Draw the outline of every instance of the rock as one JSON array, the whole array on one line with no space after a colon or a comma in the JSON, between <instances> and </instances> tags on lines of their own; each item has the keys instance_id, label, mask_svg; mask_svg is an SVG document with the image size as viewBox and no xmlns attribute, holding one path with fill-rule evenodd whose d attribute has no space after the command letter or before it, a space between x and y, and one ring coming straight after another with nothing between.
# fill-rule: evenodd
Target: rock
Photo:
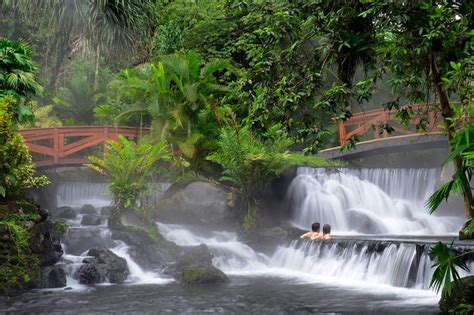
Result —
<instances>
[{"instance_id":1,"label":"rock","mask_svg":"<svg viewBox=\"0 0 474 315\"><path fill-rule=\"evenodd\" d=\"M47 210L42 208L38 206L38 211L37 209L38 214L40 217L40 222L42 222L46 221L49 216L49 214Z\"/></svg>"},{"instance_id":2,"label":"rock","mask_svg":"<svg viewBox=\"0 0 474 315\"><path fill-rule=\"evenodd\" d=\"M109 216L111 215L112 207L108 206L104 207L102 207L101 210L101 215L105 216Z\"/></svg>"},{"instance_id":3,"label":"rock","mask_svg":"<svg viewBox=\"0 0 474 315\"><path fill-rule=\"evenodd\" d=\"M220 283L226 283L230 281L224 272L212 265L212 257L206 245L202 245L190 248L177 262L170 266L164 272L171 275L178 281L186 285Z\"/></svg>"},{"instance_id":4,"label":"rock","mask_svg":"<svg viewBox=\"0 0 474 315\"><path fill-rule=\"evenodd\" d=\"M66 206L65 206L57 208L53 213L52 211L51 215L52 215L59 218L69 219L73 219L76 218L77 215L75 211L72 207Z\"/></svg>"},{"instance_id":5,"label":"rock","mask_svg":"<svg viewBox=\"0 0 474 315\"><path fill-rule=\"evenodd\" d=\"M174 243L166 240L160 235L158 233L152 238L146 230L130 227L123 227L112 229L112 238L116 240L120 240L124 242L129 246L128 253L138 264L148 270L155 269L161 269L177 259L182 253L181 248Z\"/></svg>"},{"instance_id":6,"label":"rock","mask_svg":"<svg viewBox=\"0 0 474 315\"><path fill-rule=\"evenodd\" d=\"M86 226L96 225L100 225L101 223L101 219L99 216L93 215L85 214L82 219L81 221L81 225Z\"/></svg>"},{"instance_id":7,"label":"rock","mask_svg":"<svg viewBox=\"0 0 474 315\"><path fill-rule=\"evenodd\" d=\"M105 282L116 283L123 283L129 274L128 266L124 258L119 257L109 250L105 248L94 248L87 251L87 256L93 256L90 258L86 258L83 260L83 264L80 268L78 274L78 279L81 284L89 284Z\"/></svg>"},{"instance_id":8,"label":"rock","mask_svg":"<svg viewBox=\"0 0 474 315\"><path fill-rule=\"evenodd\" d=\"M241 235L244 242L255 250L259 252L263 252L268 254L272 254L277 247L284 244L288 243L289 241L298 239L301 234L307 232L294 227L275 226L271 228L260 228L256 230L246 231L242 232Z\"/></svg>"},{"instance_id":9,"label":"rock","mask_svg":"<svg viewBox=\"0 0 474 315\"><path fill-rule=\"evenodd\" d=\"M461 279L463 285L462 289L457 286L453 281L452 283L453 289L452 294L449 298L444 292L439 302L439 306L443 313L462 314L474 314L474 276L469 276Z\"/></svg>"},{"instance_id":10,"label":"rock","mask_svg":"<svg viewBox=\"0 0 474 315\"><path fill-rule=\"evenodd\" d=\"M64 271L60 266L55 265L53 266L49 266L42 268L41 269L41 288L55 288L66 287L66 275Z\"/></svg>"},{"instance_id":11,"label":"rock","mask_svg":"<svg viewBox=\"0 0 474 315\"><path fill-rule=\"evenodd\" d=\"M78 271L77 279L81 284L85 284L89 285L103 282L103 278L102 278L100 273L96 266L93 264L88 263L81 265L81 266Z\"/></svg>"},{"instance_id":12,"label":"rock","mask_svg":"<svg viewBox=\"0 0 474 315\"><path fill-rule=\"evenodd\" d=\"M97 212L94 206L90 204L86 204L81 207L80 212L85 214L89 214L93 215L98 213Z\"/></svg>"},{"instance_id":13,"label":"rock","mask_svg":"<svg viewBox=\"0 0 474 315\"><path fill-rule=\"evenodd\" d=\"M233 215L228 203L226 190L217 184L206 182L191 182L183 187L177 184L169 189L162 198L157 201L157 211L156 215L159 221L173 223L188 224L221 225L231 223Z\"/></svg>"},{"instance_id":14,"label":"rock","mask_svg":"<svg viewBox=\"0 0 474 315\"><path fill-rule=\"evenodd\" d=\"M64 252L61 245L60 239L61 235L61 231L56 230L56 223L49 220L44 221L46 222L37 223L32 229L32 233L34 237L32 238L30 246L32 252L40 256L40 265L43 266L53 265L59 261Z\"/></svg>"},{"instance_id":15,"label":"rock","mask_svg":"<svg viewBox=\"0 0 474 315\"><path fill-rule=\"evenodd\" d=\"M137 228L146 230L146 225L144 224L142 219L133 211L128 209L125 209L121 211L120 218L121 225L128 227Z\"/></svg>"},{"instance_id":16,"label":"rock","mask_svg":"<svg viewBox=\"0 0 474 315\"><path fill-rule=\"evenodd\" d=\"M459 235L459 239L461 240L474 239L474 219L471 219L466 222L461 230L460 229Z\"/></svg>"}]
</instances>

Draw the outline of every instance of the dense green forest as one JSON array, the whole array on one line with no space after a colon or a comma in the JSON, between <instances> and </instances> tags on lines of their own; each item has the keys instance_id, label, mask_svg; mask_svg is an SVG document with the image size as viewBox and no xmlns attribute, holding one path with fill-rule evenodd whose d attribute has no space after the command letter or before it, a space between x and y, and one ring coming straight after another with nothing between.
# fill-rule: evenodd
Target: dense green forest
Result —
<instances>
[{"instance_id":1,"label":"dense green forest","mask_svg":"<svg viewBox=\"0 0 474 315\"><path fill-rule=\"evenodd\" d=\"M90 125L132 126L152 129L138 144L123 138L111 144L103 157L91 157L91 168L110 176L115 210L134 208L148 219L144 205L150 179L158 173L165 174L163 165L173 166L173 176L186 178L213 175L240 192L243 227L250 230L257 218L259 195L270 181L294 165L326 166L331 163L317 157L318 150L339 145L337 126L355 113L376 108L395 109L399 124L409 125L413 116L419 116L416 128L421 134L426 131L429 111L440 112L443 131L449 139L451 152L447 163L454 163L455 175L429 199L427 205L433 211L452 193L462 194L467 219L474 218L474 204L470 184L474 162L472 139L474 60L473 2L467 1L400 1L362 0L340 1L303 0L186 0L164 1L142 0L0 0L0 134L4 135L0 140L0 201L14 199L26 189L46 184L46 178L34 176L31 158L16 131L21 128ZM389 124L372 127L381 133L394 131ZM473 220L466 222L466 237L472 237ZM353 138L341 150L353 149L359 139Z\"/></svg>"}]
</instances>

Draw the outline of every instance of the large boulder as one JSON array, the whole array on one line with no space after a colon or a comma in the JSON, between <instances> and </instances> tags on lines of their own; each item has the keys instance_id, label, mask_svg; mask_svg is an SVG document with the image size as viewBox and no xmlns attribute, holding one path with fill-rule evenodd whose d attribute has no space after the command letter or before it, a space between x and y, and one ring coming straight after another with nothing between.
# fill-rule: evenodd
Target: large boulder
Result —
<instances>
[{"instance_id":1,"label":"large boulder","mask_svg":"<svg viewBox=\"0 0 474 315\"><path fill-rule=\"evenodd\" d=\"M112 207L108 206L104 206L106 207L102 207L100 211L101 215L106 216L110 216L112 211Z\"/></svg>"},{"instance_id":2,"label":"large boulder","mask_svg":"<svg viewBox=\"0 0 474 315\"><path fill-rule=\"evenodd\" d=\"M447 294L443 293L441 298L439 302L439 306L443 313L456 314L474 314L474 276L469 276L461 279L462 287L461 288L453 282L451 283L453 287L452 295L448 296Z\"/></svg>"},{"instance_id":3,"label":"large boulder","mask_svg":"<svg viewBox=\"0 0 474 315\"><path fill-rule=\"evenodd\" d=\"M157 201L157 219L162 222L188 224L221 225L232 222L232 213L228 203L228 194L222 186L214 183L197 181L186 184L175 184L167 190L164 196Z\"/></svg>"},{"instance_id":4,"label":"large boulder","mask_svg":"<svg viewBox=\"0 0 474 315\"><path fill-rule=\"evenodd\" d=\"M86 204L81 207L80 212L84 214L88 214L92 215L97 214L97 212L94 206L90 204Z\"/></svg>"},{"instance_id":5,"label":"large boulder","mask_svg":"<svg viewBox=\"0 0 474 315\"><path fill-rule=\"evenodd\" d=\"M66 276L65 272L60 266L57 265L44 267L41 270L41 288L58 288L65 287L66 285Z\"/></svg>"},{"instance_id":6,"label":"large boulder","mask_svg":"<svg viewBox=\"0 0 474 315\"><path fill-rule=\"evenodd\" d=\"M33 253L39 255L40 259L40 265L43 266L53 265L59 261L64 252L61 245L60 239L63 234L67 232L67 226L62 222L53 222L48 219L46 221L35 224L31 230L33 236L30 243L30 247Z\"/></svg>"},{"instance_id":7,"label":"large boulder","mask_svg":"<svg viewBox=\"0 0 474 315\"><path fill-rule=\"evenodd\" d=\"M50 214L53 216L59 218L68 219L72 219L76 218L77 214L75 210L71 207L67 206L61 206L63 207L58 207L55 211Z\"/></svg>"},{"instance_id":8,"label":"large boulder","mask_svg":"<svg viewBox=\"0 0 474 315\"><path fill-rule=\"evenodd\" d=\"M86 226L99 225L101 224L101 220L100 216L95 215L85 214L82 219L81 221L81 225Z\"/></svg>"},{"instance_id":9,"label":"large boulder","mask_svg":"<svg viewBox=\"0 0 474 315\"><path fill-rule=\"evenodd\" d=\"M228 277L219 269L212 265L212 257L206 245L202 244L200 246L192 247L187 250L183 256L165 270L165 273L171 275L178 281L186 285L201 284L206 284L225 283L229 282Z\"/></svg>"},{"instance_id":10,"label":"large boulder","mask_svg":"<svg viewBox=\"0 0 474 315\"><path fill-rule=\"evenodd\" d=\"M129 274L129 270L125 259L118 256L106 248L94 248L87 251L87 256L91 256L83 260L83 264L79 269L77 277L80 283L85 284L90 284L106 282L115 283L123 283Z\"/></svg>"}]
</instances>

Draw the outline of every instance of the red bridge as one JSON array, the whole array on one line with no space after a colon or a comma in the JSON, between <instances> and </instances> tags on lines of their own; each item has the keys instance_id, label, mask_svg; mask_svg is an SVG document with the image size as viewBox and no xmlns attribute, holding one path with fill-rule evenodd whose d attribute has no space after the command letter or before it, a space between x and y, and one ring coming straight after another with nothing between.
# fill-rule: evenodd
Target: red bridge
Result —
<instances>
[{"instance_id":1,"label":"red bridge","mask_svg":"<svg viewBox=\"0 0 474 315\"><path fill-rule=\"evenodd\" d=\"M97 126L85 126L83 127L69 127L24 129L20 131L33 156L36 166L71 165L83 164L89 162L85 156L92 154L100 154L105 142L110 139L117 139L118 134L130 138L138 138L143 134L148 133L150 129L142 129L127 127ZM414 114L409 127L399 125L395 116L396 111L380 109L357 113L348 120L339 124L339 137L341 146L347 145L351 139L356 138L358 143L355 153L398 145L416 142L446 142L445 138L440 135L437 126L440 115L428 111L426 105L411 107L416 112L424 111L422 116ZM322 155L328 158L341 158L340 147L322 150ZM422 133L417 133L415 127L420 121L421 117L428 117L427 130ZM392 130L391 134L382 127L389 125Z\"/></svg>"},{"instance_id":2,"label":"red bridge","mask_svg":"<svg viewBox=\"0 0 474 315\"><path fill-rule=\"evenodd\" d=\"M110 139L117 139L119 134L131 139L140 137L142 134L150 132L148 129L142 129L127 127L97 126L84 126L82 127L37 128L21 130L20 133L23 136L28 147L33 156L33 160L36 166L67 165L74 165L88 163L87 155L95 154L101 151L106 141Z\"/></svg>"}]
</instances>

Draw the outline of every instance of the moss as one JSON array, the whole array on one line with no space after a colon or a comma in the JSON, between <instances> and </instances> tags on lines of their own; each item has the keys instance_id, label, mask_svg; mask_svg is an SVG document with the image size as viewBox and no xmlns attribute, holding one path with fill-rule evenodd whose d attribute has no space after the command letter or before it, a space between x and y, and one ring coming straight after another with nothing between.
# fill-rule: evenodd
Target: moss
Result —
<instances>
[{"instance_id":1,"label":"moss","mask_svg":"<svg viewBox=\"0 0 474 315\"><path fill-rule=\"evenodd\" d=\"M449 314L464 315L469 315L474 314L474 305L465 304L461 304L456 307L456 308L449 310Z\"/></svg>"},{"instance_id":2,"label":"moss","mask_svg":"<svg viewBox=\"0 0 474 315\"><path fill-rule=\"evenodd\" d=\"M69 226L65 223L62 221L57 221L53 223L53 226L52 231L57 235L63 235L67 233L69 229Z\"/></svg>"},{"instance_id":3,"label":"moss","mask_svg":"<svg viewBox=\"0 0 474 315\"><path fill-rule=\"evenodd\" d=\"M459 234L459 238L462 240L470 239L474 239L474 219L470 219L472 220L468 220L460 231Z\"/></svg>"},{"instance_id":4,"label":"moss","mask_svg":"<svg viewBox=\"0 0 474 315\"><path fill-rule=\"evenodd\" d=\"M190 284L199 283L208 276L208 271L206 268L194 267L196 268L187 269L183 271L182 276L182 281L186 284Z\"/></svg>"}]
</instances>

